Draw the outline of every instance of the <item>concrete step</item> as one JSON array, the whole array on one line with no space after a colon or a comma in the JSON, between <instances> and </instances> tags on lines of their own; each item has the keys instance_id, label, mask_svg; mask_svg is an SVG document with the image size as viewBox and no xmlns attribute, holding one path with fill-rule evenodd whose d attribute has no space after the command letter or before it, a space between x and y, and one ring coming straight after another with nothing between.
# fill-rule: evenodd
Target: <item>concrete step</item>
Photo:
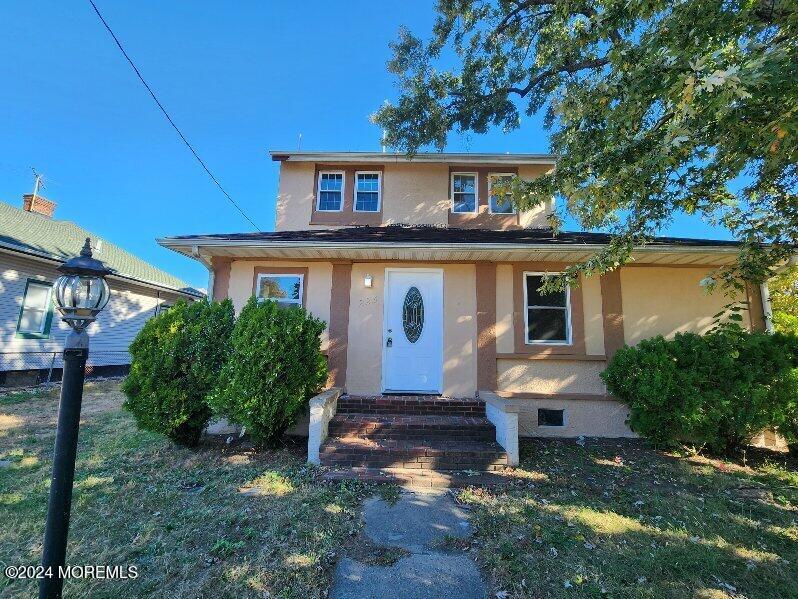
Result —
<instances>
[{"instance_id":1,"label":"concrete step","mask_svg":"<svg viewBox=\"0 0 798 599\"><path fill-rule=\"evenodd\" d=\"M494 442L432 439L414 440L400 439L366 439L354 437L340 438L330 437L320 448L321 465L343 467L387 468L391 467L418 470L450 471L454 470L487 471L501 471L507 467L507 456L503 449Z\"/></svg>"},{"instance_id":2,"label":"concrete step","mask_svg":"<svg viewBox=\"0 0 798 599\"><path fill-rule=\"evenodd\" d=\"M424 395L420 396L398 395L366 396L355 396L345 395L338 399L337 413L425 415L485 417L485 403L475 399L455 399Z\"/></svg>"},{"instance_id":3,"label":"concrete step","mask_svg":"<svg viewBox=\"0 0 798 599\"><path fill-rule=\"evenodd\" d=\"M495 441L495 428L485 417L396 414L379 414L339 413L329 422L329 436L334 437L355 437L373 439L411 439L415 440L432 439L447 439L469 441Z\"/></svg>"},{"instance_id":4,"label":"concrete step","mask_svg":"<svg viewBox=\"0 0 798 599\"><path fill-rule=\"evenodd\" d=\"M441 489L504 484L515 479L511 476L500 471L492 472L484 472L442 471L396 468L375 468L354 467L348 468L330 469L322 475L322 479L328 481L357 480L365 482L397 484L412 488L422 488Z\"/></svg>"}]
</instances>

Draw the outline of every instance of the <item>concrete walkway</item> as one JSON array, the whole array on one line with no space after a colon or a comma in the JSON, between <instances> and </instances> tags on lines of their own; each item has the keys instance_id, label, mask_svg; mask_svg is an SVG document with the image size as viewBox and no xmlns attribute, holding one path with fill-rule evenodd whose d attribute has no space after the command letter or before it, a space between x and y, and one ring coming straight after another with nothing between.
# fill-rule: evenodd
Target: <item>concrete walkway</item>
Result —
<instances>
[{"instance_id":1,"label":"concrete walkway","mask_svg":"<svg viewBox=\"0 0 798 599\"><path fill-rule=\"evenodd\" d=\"M440 544L448 537L462 538L470 536L471 532L466 513L456 505L445 491L413 491L405 490L394 506L376 497L365 502L365 519L364 540L376 546L401 548L410 553L389 566L363 564L350 558L343 558L336 568L331 595L331 599L356 599L400 596L404 599L450 598L455 599L486 599L487 590L476 565L466 554L442 551Z\"/></svg>"}]
</instances>

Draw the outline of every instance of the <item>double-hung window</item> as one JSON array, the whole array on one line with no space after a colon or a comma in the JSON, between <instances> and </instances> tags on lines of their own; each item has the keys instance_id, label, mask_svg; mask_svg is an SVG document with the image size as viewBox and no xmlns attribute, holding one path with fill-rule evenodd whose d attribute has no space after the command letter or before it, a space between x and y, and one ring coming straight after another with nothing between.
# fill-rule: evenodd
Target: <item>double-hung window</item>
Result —
<instances>
[{"instance_id":1,"label":"double-hung window","mask_svg":"<svg viewBox=\"0 0 798 599\"><path fill-rule=\"evenodd\" d=\"M490 174L489 180L490 212L496 214L514 214L515 210L511 201L511 194L506 191L494 193L492 188L500 185L508 190L514 174Z\"/></svg>"},{"instance_id":2,"label":"double-hung window","mask_svg":"<svg viewBox=\"0 0 798 599\"><path fill-rule=\"evenodd\" d=\"M18 335L29 337L49 337L52 315L52 285L42 281L28 280L23 298L16 331Z\"/></svg>"},{"instance_id":3,"label":"double-hung window","mask_svg":"<svg viewBox=\"0 0 798 599\"><path fill-rule=\"evenodd\" d=\"M257 279L256 292L256 297L261 301L276 301L280 306L302 305L304 278L302 274L260 274Z\"/></svg>"},{"instance_id":4,"label":"double-hung window","mask_svg":"<svg viewBox=\"0 0 798 599\"><path fill-rule=\"evenodd\" d=\"M356 172L355 177L355 195L354 210L358 212L379 212L380 208L381 194L381 180L380 172Z\"/></svg>"},{"instance_id":5,"label":"double-hung window","mask_svg":"<svg viewBox=\"0 0 798 599\"><path fill-rule=\"evenodd\" d=\"M571 328L570 289L544 294L537 290L543 285L544 274L538 273L524 273L525 315L525 340L527 344L541 344L566 345L571 343Z\"/></svg>"},{"instance_id":6,"label":"double-hung window","mask_svg":"<svg viewBox=\"0 0 798 599\"><path fill-rule=\"evenodd\" d=\"M338 212L342 210L343 206L344 180L344 172L320 172L318 180L318 191L317 210Z\"/></svg>"},{"instance_id":7,"label":"double-hung window","mask_svg":"<svg viewBox=\"0 0 798 599\"><path fill-rule=\"evenodd\" d=\"M477 173L453 173L451 177L452 212L457 213L473 213L477 211L478 200L477 187Z\"/></svg>"}]
</instances>

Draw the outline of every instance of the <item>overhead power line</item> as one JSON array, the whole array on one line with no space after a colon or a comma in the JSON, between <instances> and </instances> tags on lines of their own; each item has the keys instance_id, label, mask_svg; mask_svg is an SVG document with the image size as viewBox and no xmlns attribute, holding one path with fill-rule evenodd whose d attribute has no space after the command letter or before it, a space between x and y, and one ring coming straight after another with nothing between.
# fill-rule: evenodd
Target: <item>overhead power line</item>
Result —
<instances>
[{"instance_id":1,"label":"overhead power line","mask_svg":"<svg viewBox=\"0 0 798 599\"><path fill-rule=\"evenodd\" d=\"M98 17L115 42L121 52L153 99L168 121L178 134L182 140L208 175L225 196L240 213L253 227L256 231L260 232L260 229L223 187L177 126L164 107L152 89L143 77L139 70L125 50L121 43L100 12L93 0L89 1Z\"/></svg>"}]
</instances>

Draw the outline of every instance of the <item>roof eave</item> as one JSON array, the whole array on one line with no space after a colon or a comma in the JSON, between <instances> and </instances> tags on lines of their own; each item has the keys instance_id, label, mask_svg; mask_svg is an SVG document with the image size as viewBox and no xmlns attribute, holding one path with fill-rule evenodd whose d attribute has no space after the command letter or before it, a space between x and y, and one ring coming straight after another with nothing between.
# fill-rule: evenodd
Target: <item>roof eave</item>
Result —
<instances>
[{"instance_id":1,"label":"roof eave","mask_svg":"<svg viewBox=\"0 0 798 599\"><path fill-rule=\"evenodd\" d=\"M367 249L393 248L412 250L416 249L423 250L435 249L460 251L467 247L472 250L499 251L527 251L531 250L552 251L597 251L605 247L605 244L566 244L524 243L520 244L508 243L474 243L470 244L425 242L392 242L388 241L370 242L337 242L312 240L300 241L239 240L210 238L198 238L184 239L167 237L156 240L159 245L176 251L180 248L246 247L250 248L279 249L344 249L348 248ZM739 251L736 246L688 246L672 244L662 244L655 246L636 246L635 251L649 252L690 253L735 253Z\"/></svg>"},{"instance_id":2,"label":"roof eave","mask_svg":"<svg viewBox=\"0 0 798 599\"><path fill-rule=\"evenodd\" d=\"M177 288L152 281L114 272L109 277L132 282L149 287L195 297L200 299L207 296L200 291L194 292L184 288ZM66 260L48 253L23 248L0 241L0 250L2 250L23 255L30 258L59 264L63 264Z\"/></svg>"},{"instance_id":3,"label":"roof eave","mask_svg":"<svg viewBox=\"0 0 798 599\"><path fill-rule=\"evenodd\" d=\"M535 164L556 165L556 157L549 154L507 154L485 153L417 153L411 159L404 153L390 152L311 152L281 150L270 150L269 154L273 161L305 162L370 163L405 163L409 162L424 163L490 164Z\"/></svg>"}]
</instances>

